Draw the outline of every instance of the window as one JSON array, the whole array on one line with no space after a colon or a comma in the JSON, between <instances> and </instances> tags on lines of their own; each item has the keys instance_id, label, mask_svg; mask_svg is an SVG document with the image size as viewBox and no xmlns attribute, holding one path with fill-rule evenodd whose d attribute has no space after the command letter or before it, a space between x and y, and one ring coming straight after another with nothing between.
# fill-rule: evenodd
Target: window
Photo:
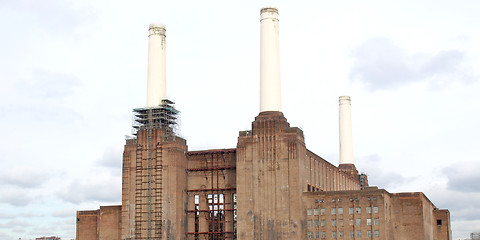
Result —
<instances>
[{"instance_id":1,"label":"window","mask_svg":"<svg viewBox=\"0 0 480 240\"><path fill-rule=\"evenodd\" d=\"M337 232L332 232L332 238L336 238L337 236Z\"/></svg>"},{"instance_id":2,"label":"window","mask_svg":"<svg viewBox=\"0 0 480 240\"><path fill-rule=\"evenodd\" d=\"M308 232L307 237L310 239L314 238L313 237L313 232Z\"/></svg>"},{"instance_id":3,"label":"window","mask_svg":"<svg viewBox=\"0 0 480 240\"><path fill-rule=\"evenodd\" d=\"M316 207L313 211L314 216L315 215L319 215L319 209L317 208Z\"/></svg>"},{"instance_id":4,"label":"window","mask_svg":"<svg viewBox=\"0 0 480 240\"><path fill-rule=\"evenodd\" d=\"M374 220L374 225L379 225L379 220L380 219L376 218Z\"/></svg>"},{"instance_id":5,"label":"window","mask_svg":"<svg viewBox=\"0 0 480 240\"><path fill-rule=\"evenodd\" d=\"M195 235L195 239L198 240L199 238L199 233L198 235L199 229L199 195L194 195L195 212L194 219L194 230L196 234Z\"/></svg>"},{"instance_id":6,"label":"window","mask_svg":"<svg viewBox=\"0 0 480 240\"><path fill-rule=\"evenodd\" d=\"M359 229L359 231L357 231L357 237L362 237L362 233Z\"/></svg>"},{"instance_id":7,"label":"window","mask_svg":"<svg viewBox=\"0 0 480 240\"><path fill-rule=\"evenodd\" d=\"M224 194L209 194L207 196L208 210L209 210L208 215L208 221L209 223L208 228L208 232L223 232L225 228L224 205ZM226 237L221 234L215 236L220 237ZM213 233L208 235L209 238L213 237Z\"/></svg>"},{"instance_id":8,"label":"window","mask_svg":"<svg viewBox=\"0 0 480 240\"><path fill-rule=\"evenodd\" d=\"M323 239L326 238L326 232L322 232L322 237Z\"/></svg>"},{"instance_id":9,"label":"window","mask_svg":"<svg viewBox=\"0 0 480 240\"><path fill-rule=\"evenodd\" d=\"M377 197L373 197L373 201L376 201L377 199Z\"/></svg>"},{"instance_id":10,"label":"window","mask_svg":"<svg viewBox=\"0 0 480 240\"><path fill-rule=\"evenodd\" d=\"M334 215L336 214L336 208L332 208L331 210L331 214Z\"/></svg>"},{"instance_id":11,"label":"window","mask_svg":"<svg viewBox=\"0 0 480 240\"><path fill-rule=\"evenodd\" d=\"M370 207L366 207L366 211L367 213L371 213L372 212L372 208Z\"/></svg>"},{"instance_id":12,"label":"window","mask_svg":"<svg viewBox=\"0 0 480 240\"><path fill-rule=\"evenodd\" d=\"M375 237L379 237L379 230L376 230L374 231Z\"/></svg>"},{"instance_id":13,"label":"window","mask_svg":"<svg viewBox=\"0 0 480 240\"><path fill-rule=\"evenodd\" d=\"M367 237L372 237L372 231L371 230L367 230Z\"/></svg>"},{"instance_id":14,"label":"window","mask_svg":"<svg viewBox=\"0 0 480 240\"><path fill-rule=\"evenodd\" d=\"M442 226L442 220L441 219L437 219L437 226Z\"/></svg>"},{"instance_id":15,"label":"window","mask_svg":"<svg viewBox=\"0 0 480 240\"><path fill-rule=\"evenodd\" d=\"M338 214L343 214L343 208L338 208Z\"/></svg>"},{"instance_id":16,"label":"window","mask_svg":"<svg viewBox=\"0 0 480 240\"><path fill-rule=\"evenodd\" d=\"M321 220L321 225L323 228L326 224L326 220Z\"/></svg>"},{"instance_id":17,"label":"window","mask_svg":"<svg viewBox=\"0 0 480 240\"><path fill-rule=\"evenodd\" d=\"M354 238L355 236L355 232L354 231L350 231L350 238Z\"/></svg>"},{"instance_id":18,"label":"window","mask_svg":"<svg viewBox=\"0 0 480 240\"><path fill-rule=\"evenodd\" d=\"M314 221L315 227L319 227L319 220L317 219L315 220Z\"/></svg>"},{"instance_id":19,"label":"window","mask_svg":"<svg viewBox=\"0 0 480 240\"><path fill-rule=\"evenodd\" d=\"M342 199L338 199L338 202L342 202Z\"/></svg>"},{"instance_id":20,"label":"window","mask_svg":"<svg viewBox=\"0 0 480 240\"><path fill-rule=\"evenodd\" d=\"M334 218L332 221L332 226L336 226L336 220Z\"/></svg>"},{"instance_id":21,"label":"window","mask_svg":"<svg viewBox=\"0 0 480 240\"><path fill-rule=\"evenodd\" d=\"M323 203L324 203L324 199L321 199L320 202Z\"/></svg>"},{"instance_id":22,"label":"window","mask_svg":"<svg viewBox=\"0 0 480 240\"><path fill-rule=\"evenodd\" d=\"M338 222L339 220L338 224L339 222L339 226L343 226L344 224L343 219L339 219Z\"/></svg>"},{"instance_id":23,"label":"window","mask_svg":"<svg viewBox=\"0 0 480 240\"><path fill-rule=\"evenodd\" d=\"M361 225L361 219L356 219L356 225L359 226Z\"/></svg>"},{"instance_id":24,"label":"window","mask_svg":"<svg viewBox=\"0 0 480 240\"><path fill-rule=\"evenodd\" d=\"M317 238L318 240L319 236L319 232L315 232L315 238Z\"/></svg>"},{"instance_id":25,"label":"window","mask_svg":"<svg viewBox=\"0 0 480 240\"><path fill-rule=\"evenodd\" d=\"M374 213L378 213L378 207L373 207L373 211Z\"/></svg>"},{"instance_id":26,"label":"window","mask_svg":"<svg viewBox=\"0 0 480 240\"><path fill-rule=\"evenodd\" d=\"M359 214L361 213L361 208L360 207L356 207L356 213Z\"/></svg>"},{"instance_id":27,"label":"window","mask_svg":"<svg viewBox=\"0 0 480 240\"><path fill-rule=\"evenodd\" d=\"M320 213L321 215L325 215L326 213L326 212L325 208L321 208L320 211Z\"/></svg>"},{"instance_id":28,"label":"window","mask_svg":"<svg viewBox=\"0 0 480 240\"><path fill-rule=\"evenodd\" d=\"M343 238L344 236L344 232L343 231L339 231L339 235L338 233L339 237L339 238Z\"/></svg>"},{"instance_id":29,"label":"window","mask_svg":"<svg viewBox=\"0 0 480 240\"><path fill-rule=\"evenodd\" d=\"M349 214L353 214L353 207L350 207L349 210Z\"/></svg>"},{"instance_id":30,"label":"window","mask_svg":"<svg viewBox=\"0 0 480 240\"><path fill-rule=\"evenodd\" d=\"M314 226L313 225L312 220L308 220L307 222L307 226L310 227Z\"/></svg>"},{"instance_id":31,"label":"window","mask_svg":"<svg viewBox=\"0 0 480 240\"><path fill-rule=\"evenodd\" d=\"M307 209L307 215L310 215L308 216L312 215L312 209Z\"/></svg>"},{"instance_id":32,"label":"window","mask_svg":"<svg viewBox=\"0 0 480 240\"><path fill-rule=\"evenodd\" d=\"M352 226L354 225L354 220L352 219L349 220L349 225Z\"/></svg>"},{"instance_id":33,"label":"window","mask_svg":"<svg viewBox=\"0 0 480 240\"><path fill-rule=\"evenodd\" d=\"M371 219L366 219L367 226L373 225L372 224L372 223Z\"/></svg>"}]
</instances>

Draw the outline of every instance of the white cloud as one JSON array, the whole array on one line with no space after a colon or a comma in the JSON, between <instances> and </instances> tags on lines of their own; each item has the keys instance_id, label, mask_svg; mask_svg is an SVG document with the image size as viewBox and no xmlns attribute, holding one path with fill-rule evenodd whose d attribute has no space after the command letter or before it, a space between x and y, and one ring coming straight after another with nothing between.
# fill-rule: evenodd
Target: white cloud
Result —
<instances>
[{"instance_id":1,"label":"white cloud","mask_svg":"<svg viewBox=\"0 0 480 240\"><path fill-rule=\"evenodd\" d=\"M51 174L48 170L44 169L37 169L29 167L21 166L16 166L14 167L0 170L0 183L11 185L21 188L34 188L39 187L54 176L54 174Z\"/></svg>"},{"instance_id":2,"label":"white cloud","mask_svg":"<svg viewBox=\"0 0 480 240\"><path fill-rule=\"evenodd\" d=\"M23 220L11 220L5 223L0 223L0 228L12 228L23 227L27 227L31 226L31 223L28 222Z\"/></svg>"},{"instance_id":3,"label":"white cloud","mask_svg":"<svg viewBox=\"0 0 480 240\"><path fill-rule=\"evenodd\" d=\"M474 192L480 194L480 166L479 162L470 161L472 162L456 162L455 164L444 169L444 173L448 178L448 186L449 190L463 192L470 192L470 193Z\"/></svg>"},{"instance_id":4,"label":"white cloud","mask_svg":"<svg viewBox=\"0 0 480 240\"><path fill-rule=\"evenodd\" d=\"M101 205L119 203L121 196L121 154L124 135L130 132L130 109L143 106L145 95L147 27L150 22L160 21L167 24L168 57L167 62L168 92L182 112L182 129L191 149L235 147L238 130L248 129L258 110L258 9L270 3L234 3L222 1L169 1L115 2L115 7L108 1L47 0L43 1L19 0L15 1L0 1L0 26L2 30L0 62L0 124L3 128L0 146L2 169L0 179L0 207L3 207L0 222L4 224L11 220L27 221L37 228L25 227L26 234L12 233L20 229L1 229L0 239L32 238L51 233L60 235L65 239L75 238L74 214L69 218L70 209L94 209ZM359 159L358 167L366 171L372 184L389 189L410 189L423 192L426 180L448 172L436 173L430 167L444 168L454 159L464 161L479 154L472 144L478 142L476 96L479 92L476 77L479 73L478 3L473 1L422 3L411 1L394 4L377 1L371 3L322 3L308 0L308 4L279 2L283 86L285 115L293 125L304 128L308 148L321 156L337 156L337 95L353 94L356 126L354 133L365 141L354 143L359 156L378 155L377 159ZM436 195L430 192L426 195L439 206L453 209L452 223L474 224L478 222L456 219L471 219L467 209L442 200L448 193ZM468 202L467 194L476 194L477 189L462 182L475 179L472 175L465 179L451 175L449 185L464 187L463 191L454 191ZM17 176L3 170L27 165L27 171L17 171ZM54 172L53 177L42 178L39 174ZM416 168L404 167L413 163L418 164ZM61 221L73 221L62 226Z\"/></svg>"},{"instance_id":5,"label":"white cloud","mask_svg":"<svg viewBox=\"0 0 480 240\"><path fill-rule=\"evenodd\" d=\"M9 204L13 206L22 207L26 206L30 204L35 200L38 200L39 196L35 193L29 191L25 189L22 190L13 188L4 188L1 190L0 199L0 203L5 203Z\"/></svg>"},{"instance_id":6,"label":"white cloud","mask_svg":"<svg viewBox=\"0 0 480 240\"><path fill-rule=\"evenodd\" d=\"M53 212L52 215L53 217L64 218L72 218L72 216L75 216L77 209L71 208L63 208L65 209L60 209Z\"/></svg>"},{"instance_id":7,"label":"white cloud","mask_svg":"<svg viewBox=\"0 0 480 240\"><path fill-rule=\"evenodd\" d=\"M351 81L363 83L369 90L390 89L394 89L398 87L412 82L425 81L429 82L432 87L443 87L455 82L466 83L470 83L478 79L473 72L473 67L468 65L466 53L456 49L441 51L435 54L423 53L411 53L395 44L392 39L382 38L372 38L362 43L354 50L352 54L354 61L350 74Z\"/></svg>"},{"instance_id":8,"label":"white cloud","mask_svg":"<svg viewBox=\"0 0 480 240\"><path fill-rule=\"evenodd\" d=\"M106 203L110 203L114 202L119 203L121 202L121 176L113 176L109 174L111 173L104 171L106 172L98 172L94 175L88 175L88 179L74 179L65 187L58 194L60 198L67 202L77 204L90 201L98 201Z\"/></svg>"}]
</instances>

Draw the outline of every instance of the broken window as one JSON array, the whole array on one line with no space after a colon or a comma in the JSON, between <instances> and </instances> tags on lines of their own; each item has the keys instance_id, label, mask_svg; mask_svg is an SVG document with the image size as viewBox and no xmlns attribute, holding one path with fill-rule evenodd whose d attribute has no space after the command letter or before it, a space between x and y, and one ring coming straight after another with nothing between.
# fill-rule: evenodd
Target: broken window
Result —
<instances>
[{"instance_id":1,"label":"broken window","mask_svg":"<svg viewBox=\"0 0 480 240\"><path fill-rule=\"evenodd\" d=\"M210 194L206 196L209 210L208 221L209 219L209 239L225 239L224 228L225 220L224 213L224 194Z\"/></svg>"}]
</instances>

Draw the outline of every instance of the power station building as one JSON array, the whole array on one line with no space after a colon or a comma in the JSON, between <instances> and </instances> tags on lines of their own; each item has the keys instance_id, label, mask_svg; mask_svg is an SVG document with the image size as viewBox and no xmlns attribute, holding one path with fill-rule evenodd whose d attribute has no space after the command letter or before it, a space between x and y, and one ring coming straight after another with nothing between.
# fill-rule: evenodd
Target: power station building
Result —
<instances>
[{"instance_id":1,"label":"power station building","mask_svg":"<svg viewBox=\"0 0 480 240\"><path fill-rule=\"evenodd\" d=\"M172 101L166 98L165 51L165 26L151 23L149 32L147 107L133 109L135 136L126 140L123 156L122 206L102 206L97 210L77 211L77 240L114 239L240 239L364 239L405 240L420 239L451 240L451 234L449 210L439 210L422 192L408 193L390 193L385 190L369 186L367 176L358 172L354 164L351 126L350 97L342 96L339 100L340 142L340 165L336 166L309 150L306 146L302 130L289 124L282 112L279 55L278 12L274 7L261 9L260 110L249 130L239 132L236 148L189 151L186 140L178 136L176 130L179 114Z\"/></svg>"}]
</instances>

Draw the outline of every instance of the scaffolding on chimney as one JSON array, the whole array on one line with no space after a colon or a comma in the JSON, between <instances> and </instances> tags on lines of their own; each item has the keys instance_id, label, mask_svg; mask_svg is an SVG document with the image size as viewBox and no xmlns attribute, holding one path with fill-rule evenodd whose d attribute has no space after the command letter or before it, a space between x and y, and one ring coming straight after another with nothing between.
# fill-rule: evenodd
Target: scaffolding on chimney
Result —
<instances>
[{"instance_id":1,"label":"scaffolding on chimney","mask_svg":"<svg viewBox=\"0 0 480 240\"><path fill-rule=\"evenodd\" d=\"M162 144L157 144L154 136L160 129L163 134L163 140L168 140L174 138L178 130L179 111L174 108L174 102L166 99L163 99L161 105L154 107L133 109L133 115L134 119L133 124L134 136L140 131L145 131L147 136L148 141L147 148L143 147L139 148L140 152L137 152L136 175L136 193L135 202L136 206L135 223L135 233L136 239L144 239L148 240L155 239L161 239L163 225L162 224L163 199L162 172ZM147 166L144 165L142 154L143 150L147 150Z\"/></svg>"},{"instance_id":2,"label":"scaffolding on chimney","mask_svg":"<svg viewBox=\"0 0 480 240\"><path fill-rule=\"evenodd\" d=\"M142 108L137 108L133 109L133 135L136 135L138 131L142 129L155 128L162 128L165 132L165 137L174 137L179 130L179 117L180 119L179 111L175 109L173 101L167 99L163 99L160 105L156 107Z\"/></svg>"}]
</instances>

